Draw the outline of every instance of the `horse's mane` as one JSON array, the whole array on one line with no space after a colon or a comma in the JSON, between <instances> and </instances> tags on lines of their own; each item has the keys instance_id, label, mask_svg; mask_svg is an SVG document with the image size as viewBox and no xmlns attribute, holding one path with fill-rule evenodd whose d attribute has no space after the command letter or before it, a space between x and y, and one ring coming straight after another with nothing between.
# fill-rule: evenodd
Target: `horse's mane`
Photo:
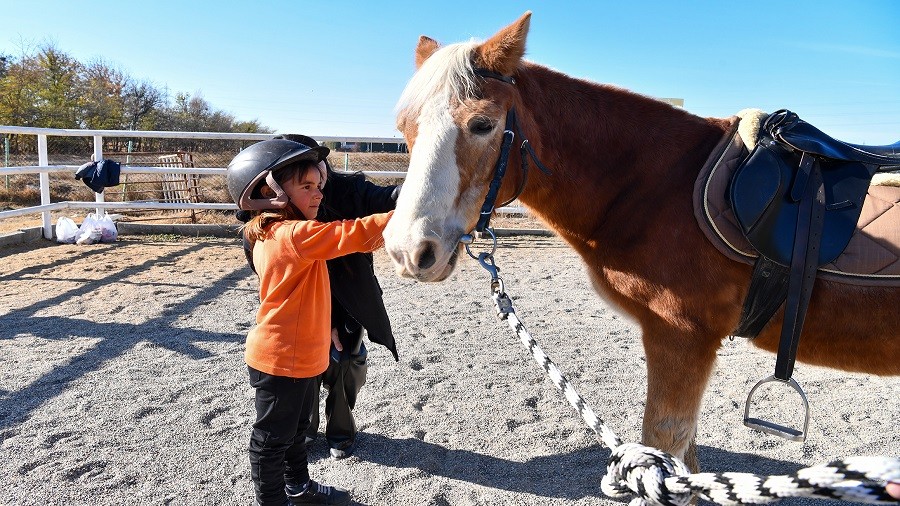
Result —
<instances>
[{"instance_id":1,"label":"horse's mane","mask_svg":"<svg viewBox=\"0 0 900 506\"><path fill-rule=\"evenodd\" d=\"M476 88L475 78L472 65L472 56L480 41L473 40L468 42L452 44L441 48L429 57L412 77L401 95L395 108L398 113L405 112L406 115L418 116L426 103L432 100L439 100L446 104L453 100L462 100L472 97Z\"/></svg>"}]
</instances>

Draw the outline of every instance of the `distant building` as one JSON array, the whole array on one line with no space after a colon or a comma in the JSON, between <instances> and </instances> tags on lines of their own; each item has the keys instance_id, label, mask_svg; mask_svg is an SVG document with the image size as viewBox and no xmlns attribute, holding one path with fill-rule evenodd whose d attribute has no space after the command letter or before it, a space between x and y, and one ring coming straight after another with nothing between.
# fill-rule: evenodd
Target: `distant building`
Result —
<instances>
[{"instance_id":1,"label":"distant building","mask_svg":"<svg viewBox=\"0 0 900 506\"><path fill-rule=\"evenodd\" d=\"M408 152L406 143L385 143L375 142L371 143L367 142L334 142L328 144L334 152L370 152L393 153L404 153ZM333 143L333 147L330 146Z\"/></svg>"},{"instance_id":2,"label":"distant building","mask_svg":"<svg viewBox=\"0 0 900 506\"><path fill-rule=\"evenodd\" d=\"M671 104L671 105L684 108L684 99L682 98L660 98L658 99Z\"/></svg>"}]
</instances>

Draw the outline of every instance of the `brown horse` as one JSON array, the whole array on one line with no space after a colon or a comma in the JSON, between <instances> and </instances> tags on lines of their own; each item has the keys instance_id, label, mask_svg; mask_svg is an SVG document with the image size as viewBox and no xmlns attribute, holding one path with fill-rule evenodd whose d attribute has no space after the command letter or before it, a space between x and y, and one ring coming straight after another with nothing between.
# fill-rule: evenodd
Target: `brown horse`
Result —
<instances>
[{"instance_id":1,"label":"brown horse","mask_svg":"<svg viewBox=\"0 0 900 506\"><path fill-rule=\"evenodd\" d=\"M737 118L701 118L663 102L622 89L571 77L523 59L531 12L485 41L441 46L429 37L420 37L415 54L417 70L398 102L398 123L411 149L410 167L394 216L385 233L387 251L395 263L398 274L422 281L441 281L451 274L460 250L459 239L475 225L497 161L507 112L515 106L520 133L529 139L538 158L552 173L531 170L519 200L577 251L588 267L592 283L599 295L640 324L648 371L647 397L643 425L643 443L670 452L698 469L694 444L698 412L722 339L735 329L749 284L752 266L730 259L718 251L703 234L693 214L692 194L699 171L720 140L731 130ZM900 310L900 292L897 288L856 286L819 279L812 298L797 357L801 362L887 376L900 374ZM520 154L514 148L498 201L513 197L523 182ZM770 324L752 343L768 351L777 350L779 325ZM515 78L508 82L474 69Z\"/></svg>"}]
</instances>

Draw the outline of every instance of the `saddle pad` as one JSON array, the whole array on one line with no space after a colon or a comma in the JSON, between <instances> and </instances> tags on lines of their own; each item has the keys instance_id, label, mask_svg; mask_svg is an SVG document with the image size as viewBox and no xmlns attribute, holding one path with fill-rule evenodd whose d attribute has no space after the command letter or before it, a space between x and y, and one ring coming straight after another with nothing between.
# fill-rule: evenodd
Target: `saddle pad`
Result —
<instances>
[{"instance_id":1,"label":"saddle pad","mask_svg":"<svg viewBox=\"0 0 900 506\"><path fill-rule=\"evenodd\" d=\"M900 186L870 186L863 207L855 232L843 253L831 263L821 266L818 273L820 278L843 283L868 286L900 286ZM713 151L697 178L693 194L695 216L702 231L721 253L731 259L752 265L758 255L742 234L727 197L729 184L736 168L751 152L742 135L747 136L744 128L739 129L740 118L735 117L733 130L727 134Z\"/></svg>"}]
</instances>

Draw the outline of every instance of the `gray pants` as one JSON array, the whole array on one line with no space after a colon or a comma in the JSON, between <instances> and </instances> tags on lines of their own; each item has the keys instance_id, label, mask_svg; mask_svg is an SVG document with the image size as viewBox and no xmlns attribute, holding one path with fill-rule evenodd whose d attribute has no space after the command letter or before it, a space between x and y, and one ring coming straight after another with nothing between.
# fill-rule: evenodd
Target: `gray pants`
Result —
<instances>
[{"instance_id":1,"label":"gray pants","mask_svg":"<svg viewBox=\"0 0 900 506\"><path fill-rule=\"evenodd\" d=\"M329 446L333 448L343 448L355 439L357 430L352 411L355 405L357 396L366 380L367 366L367 352L363 339L363 329L353 333L345 333L339 330L339 337L344 349L339 353L332 344L328 369L318 377L319 385L324 385L327 390L325 406L325 435ZM317 401L310 418L310 424L305 434L309 438L316 439L320 420L319 405Z\"/></svg>"}]
</instances>

